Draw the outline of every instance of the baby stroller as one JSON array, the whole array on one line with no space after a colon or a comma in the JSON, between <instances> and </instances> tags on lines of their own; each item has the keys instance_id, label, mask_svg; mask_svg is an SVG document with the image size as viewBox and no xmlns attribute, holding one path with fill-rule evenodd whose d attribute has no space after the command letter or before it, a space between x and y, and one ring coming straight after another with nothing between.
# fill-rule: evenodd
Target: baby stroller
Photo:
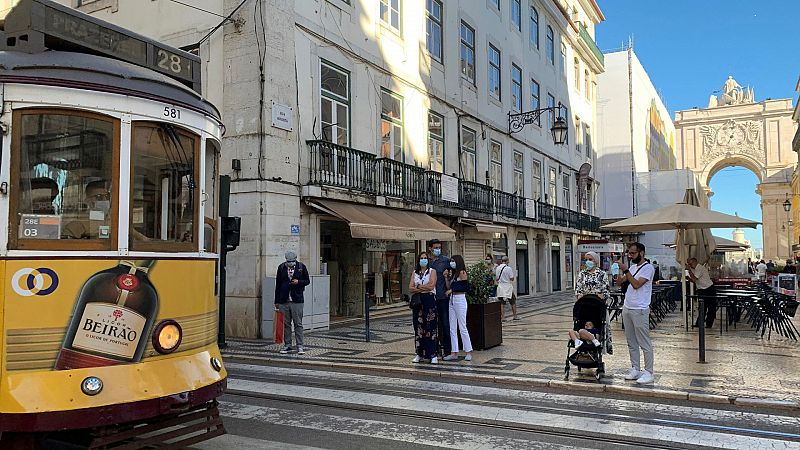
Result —
<instances>
[{"instance_id":1,"label":"baby stroller","mask_svg":"<svg viewBox=\"0 0 800 450\"><path fill-rule=\"evenodd\" d=\"M576 332L581 329L587 321L591 321L600 332L598 339L600 346L596 347L591 341L585 342L570 355L570 350L576 347L572 340L568 340L564 379L568 381L571 364L576 366L578 370L596 368L595 378L600 381L605 372L605 367L602 358L605 352L610 332L607 307L605 301L595 295L588 294L578 300L573 307L573 328Z\"/></svg>"}]
</instances>

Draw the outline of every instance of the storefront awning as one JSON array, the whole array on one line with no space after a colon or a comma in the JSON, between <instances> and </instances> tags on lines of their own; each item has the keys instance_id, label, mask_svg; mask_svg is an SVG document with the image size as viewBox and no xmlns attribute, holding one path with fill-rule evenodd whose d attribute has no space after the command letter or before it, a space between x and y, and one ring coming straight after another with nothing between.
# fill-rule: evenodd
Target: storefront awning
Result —
<instances>
[{"instance_id":1,"label":"storefront awning","mask_svg":"<svg viewBox=\"0 0 800 450\"><path fill-rule=\"evenodd\" d=\"M425 213L347 203L330 200L314 200L308 203L314 207L329 214L336 216L348 222L353 238L391 240L426 240L437 239L445 241L455 241L455 231Z\"/></svg>"},{"instance_id":2,"label":"storefront awning","mask_svg":"<svg viewBox=\"0 0 800 450\"><path fill-rule=\"evenodd\" d=\"M500 233L504 234L507 233L507 227L486 222L473 221L467 220L460 221L466 225L475 227L478 232L483 233L489 233L493 234L496 233Z\"/></svg>"}]
</instances>

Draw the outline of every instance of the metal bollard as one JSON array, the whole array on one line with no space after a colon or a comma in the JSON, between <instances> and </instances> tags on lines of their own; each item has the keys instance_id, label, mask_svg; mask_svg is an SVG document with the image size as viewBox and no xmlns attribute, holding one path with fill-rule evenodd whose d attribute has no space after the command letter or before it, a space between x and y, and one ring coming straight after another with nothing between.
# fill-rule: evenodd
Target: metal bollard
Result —
<instances>
[{"instance_id":1,"label":"metal bollard","mask_svg":"<svg viewBox=\"0 0 800 450\"><path fill-rule=\"evenodd\" d=\"M699 311L698 310L699 316L698 320L699 326L699 337L698 341L699 347L699 362L705 363L705 317L704 300L702 297L698 297L699 303L698 305Z\"/></svg>"},{"instance_id":2,"label":"metal bollard","mask_svg":"<svg viewBox=\"0 0 800 450\"><path fill-rule=\"evenodd\" d=\"M366 342L370 342L370 325L369 310L370 304L369 295L365 294L364 304L365 326L365 336Z\"/></svg>"}]
</instances>

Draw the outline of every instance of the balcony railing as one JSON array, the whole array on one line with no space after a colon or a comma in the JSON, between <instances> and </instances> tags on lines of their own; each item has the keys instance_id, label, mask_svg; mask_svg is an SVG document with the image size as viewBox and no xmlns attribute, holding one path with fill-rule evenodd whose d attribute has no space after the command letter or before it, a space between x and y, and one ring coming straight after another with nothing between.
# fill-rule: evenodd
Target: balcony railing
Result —
<instances>
[{"instance_id":1,"label":"balcony railing","mask_svg":"<svg viewBox=\"0 0 800 450\"><path fill-rule=\"evenodd\" d=\"M466 181L461 180L459 184L460 191L459 196L461 205L464 209L489 214L494 213L492 188L488 186L474 182Z\"/></svg>"},{"instance_id":2,"label":"balcony railing","mask_svg":"<svg viewBox=\"0 0 800 450\"><path fill-rule=\"evenodd\" d=\"M358 190L368 193L375 193L375 155L324 141L306 141L310 148L311 158L310 164L311 172L311 184L318 184Z\"/></svg>"},{"instance_id":3,"label":"balcony railing","mask_svg":"<svg viewBox=\"0 0 800 450\"><path fill-rule=\"evenodd\" d=\"M579 22L579 32L580 36L588 46L592 52L599 62L601 66L604 66L604 56L602 52L599 48L594 40L588 32L583 24Z\"/></svg>"},{"instance_id":4,"label":"balcony railing","mask_svg":"<svg viewBox=\"0 0 800 450\"><path fill-rule=\"evenodd\" d=\"M401 198L415 202L424 203L426 199L426 195L424 169L406 164L386 158L380 158L376 160L376 171L378 178L378 193L385 196Z\"/></svg>"},{"instance_id":5,"label":"balcony railing","mask_svg":"<svg viewBox=\"0 0 800 450\"><path fill-rule=\"evenodd\" d=\"M524 209L522 214L519 213L518 197L516 195L497 190L494 190L495 211L499 214L508 217L517 217L524 216Z\"/></svg>"},{"instance_id":6,"label":"balcony railing","mask_svg":"<svg viewBox=\"0 0 800 450\"><path fill-rule=\"evenodd\" d=\"M595 232L599 231L600 218L538 201L535 201L535 217L527 217L526 198L494 189L487 185L458 179L458 202L442 200L442 174L386 158L378 158L372 154L320 140L306 141L310 151L310 184L329 186L360 191L367 194L399 198L411 202L432 204L482 213L487 215L496 214L511 218L534 220L540 223L554 225Z\"/></svg>"}]
</instances>

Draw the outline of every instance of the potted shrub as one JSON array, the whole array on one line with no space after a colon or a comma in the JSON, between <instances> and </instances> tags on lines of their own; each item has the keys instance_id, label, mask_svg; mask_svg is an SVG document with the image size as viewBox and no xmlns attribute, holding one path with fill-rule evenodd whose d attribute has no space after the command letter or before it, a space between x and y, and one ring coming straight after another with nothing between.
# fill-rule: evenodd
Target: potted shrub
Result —
<instances>
[{"instance_id":1,"label":"potted shrub","mask_svg":"<svg viewBox=\"0 0 800 450\"><path fill-rule=\"evenodd\" d=\"M467 294L468 309L467 314L467 326L474 350L482 350L494 347L502 343L502 326L501 313L502 303L498 301L489 301L491 285L494 275L490 273L487 265L483 261L467 268L471 290Z\"/></svg>"}]
</instances>

